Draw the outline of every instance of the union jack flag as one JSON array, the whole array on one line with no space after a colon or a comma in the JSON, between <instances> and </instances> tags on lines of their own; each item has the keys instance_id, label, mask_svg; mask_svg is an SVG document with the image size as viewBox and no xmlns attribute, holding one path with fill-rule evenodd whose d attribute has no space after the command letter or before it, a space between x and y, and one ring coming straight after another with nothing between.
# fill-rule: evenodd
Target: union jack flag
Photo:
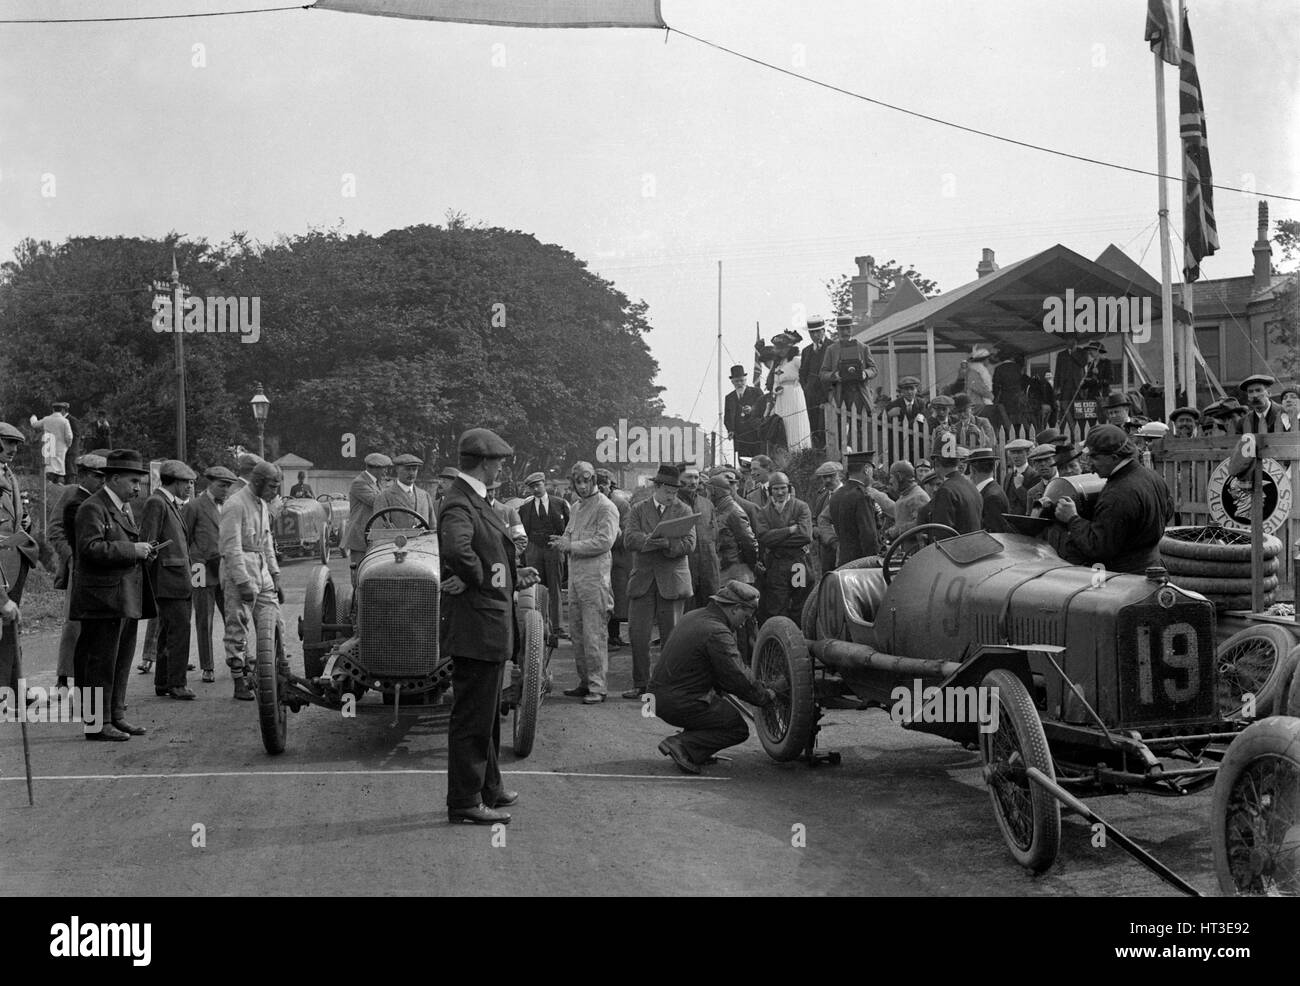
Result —
<instances>
[{"instance_id":1,"label":"union jack flag","mask_svg":"<svg viewBox=\"0 0 1300 986\"><path fill-rule=\"evenodd\" d=\"M1180 132L1183 154L1184 196L1184 277L1189 283L1200 277L1200 261L1218 251L1219 241L1213 206L1213 181L1208 150L1207 134L1202 97L1188 21L1184 13L1181 32L1180 97Z\"/></svg>"},{"instance_id":2,"label":"union jack flag","mask_svg":"<svg viewBox=\"0 0 1300 986\"><path fill-rule=\"evenodd\" d=\"M1171 0L1148 0L1148 7L1144 37L1150 44L1151 50L1158 53L1165 62L1172 65L1179 65L1179 53L1177 40L1173 32L1174 17Z\"/></svg>"}]
</instances>

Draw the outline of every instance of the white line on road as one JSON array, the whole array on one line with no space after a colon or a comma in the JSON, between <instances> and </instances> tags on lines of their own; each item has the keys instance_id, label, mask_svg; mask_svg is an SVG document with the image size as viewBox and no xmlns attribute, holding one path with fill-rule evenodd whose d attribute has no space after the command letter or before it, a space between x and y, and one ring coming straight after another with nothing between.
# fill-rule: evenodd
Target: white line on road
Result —
<instances>
[{"instance_id":1,"label":"white line on road","mask_svg":"<svg viewBox=\"0 0 1300 986\"><path fill-rule=\"evenodd\" d=\"M390 770L246 771L119 774L101 775L72 775L34 776L33 781L69 781L159 779L193 779L251 777L371 776L396 775L446 775L446 769L394 769ZM605 779L626 779L650 781L695 782L713 782L730 781L728 777L621 774L550 771L536 771L502 770L504 776L567 777ZM25 780L22 775L0 778L0 783Z\"/></svg>"}]
</instances>

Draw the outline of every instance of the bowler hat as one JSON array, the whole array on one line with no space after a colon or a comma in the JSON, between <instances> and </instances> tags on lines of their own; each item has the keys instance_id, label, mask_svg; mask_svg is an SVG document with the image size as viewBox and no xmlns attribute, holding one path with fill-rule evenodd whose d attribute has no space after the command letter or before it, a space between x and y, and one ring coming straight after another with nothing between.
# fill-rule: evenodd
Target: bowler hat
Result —
<instances>
[{"instance_id":1,"label":"bowler hat","mask_svg":"<svg viewBox=\"0 0 1300 986\"><path fill-rule=\"evenodd\" d=\"M1055 447L1053 457L1054 464L1059 467L1081 457L1082 453L1081 449L1077 448L1072 444L1063 444Z\"/></svg>"},{"instance_id":2,"label":"bowler hat","mask_svg":"<svg viewBox=\"0 0 1300 986\"><path fill-rule=\"evenodd\" d=\"M680 487L679 472L675 466L669 465L661 465L657 474L653 477L652 482L657 485L663 485L675 487Z\"/></svg>"},{"instance_id":3,"label":"bowler hat","mask_svg":"<svg viewBox=\"0 0 1300 986\"><path fill-rule=\"evenodd\" d=\"M759 591L749 584L734 579L727 582L716 594L710 595L710 599L722 605L734 605L739 604L751 608L757 608L760 597Z\"/></svg>"},{"instance_id":4,"label":"bowler hat","mask_svg":"<svg viewBox=\"0 0 1300 986\"><path fill-rule=\"evenodd\" d=\"M1253 383L1261 383L1270 388L1276 384L1276 379L1270 375L1261 373L1251 375L1241 381L1238 389L1244 393L1249 385Z\"/></svg>"},{"instance_id":5,"label":"bowler hat","mask_svg":"<svg viewBox=\"0 0 1300 986\"><path fill-rule=\"evenodd\" d=\"M529 486L537 482L545 482L545 474L539 471L536 471L526 476L524 480L524 485Z\"/></svg>"},{"instance_id":6,"label":"bowler hat","mask_svg":"<svg viewBox=\"0 0 1300 986\"><path fill-rule=\"evenodd\" d=\"M170 459L164 461L160 468L160 478L163 482L172 481L187 481L196 479L197 475L187 464L179 460Z\"/></svg>"},{"instance_id":7,"label":"bowler hat","mask_svg":"<svg viewBox=\"0 0 1300 986\"><path fill-rule=\"evenodd\" d=\"M746 376L746 371L742 365L737 364L732 366L730 370L730 379L734 380L739 379L744 379Z\"/></svg>"},{"instance_id":8,"label":"bowler hat","mask_svg":"<svg viewBox=\"0 0 1300 986\"><path fill-rule=\"evenodd\" d=\"M424 464L422 460L413 454L409 453L404 453L393 459L394 466L421 466Z\"/></svg>"},{"instance_id":9,"label":"bowler hat","mask_svg":"<svg viewBox=\"0 0 1300 986\"><path fill-rule=\"evenodd\" d=\"M1118 391L1109 395L1105 400L1104 407L1108 409L1118 407L1130 407L1131 403L1127 395Z\"/></svg>"},{"instance_id":10,"label":"bowler hat","mask_svg":"<svg viewBox=\"0 0 1300 986\"><path fill-rule=\"evenodd\" d=\"M460 436L458 447L459 454L484 458L504 458L514 455L514 449L494 432L485 428L474 428L466 431Z\"/></svg>"},{"instance_id":11,"label":"bowler hat","mask_svg":"<svg viewBox=\"0 0 1300 986\"><path fill-rule=\"evenodd\" d=\"M140 452L132 449L116 449L111 451L107 457L103 471L107 473L130 473L144 475L149 474L149 469L145 466Z\"/></svg>"}]
</instances>

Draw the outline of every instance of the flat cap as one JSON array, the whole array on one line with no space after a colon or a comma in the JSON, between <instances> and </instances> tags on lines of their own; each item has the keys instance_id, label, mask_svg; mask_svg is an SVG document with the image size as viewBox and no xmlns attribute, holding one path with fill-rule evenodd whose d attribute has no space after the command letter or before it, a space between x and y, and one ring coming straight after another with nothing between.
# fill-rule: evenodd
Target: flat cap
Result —
<instances>
[{"instance_id":1,"label":"flat cap","mask_svg":"<svg viewBox=\"0 0 1300 986\"><path fill-rule=\"evenodd\" d=\"M996 462L998 457L994 449L990 447L982 447L971 450L966 457L968 463L987 461Z\"/></svg>"},{"instance_id":2,"label":"flat cap","mask_svg":"<svg viewBox=\"0 0 1300 986\"><path fill-rule=\"evenodd\" d=\"M423 460L411 453L403 453L392 460L394 466L424 466Z\"/></svg>"},{"instance_id":3,"label":"flat cap","mask_svg":"<svg viewBox=\"0 0 1300 986\"><path fill-rule=\"evenodd\" d=\"M456 467L447 466L439 471L439 478L454 480L460 476L460 472Z\"/></svg>"},{"instance_id":4,"label":"flat cap","mask_svg":"<svg viewBox=\"0 0 1300 986\"><path fill-rule=\"evenodd\" d=\"M1169 415L1169 420L1173 421L1180 417L1189 417L1198 422L1201 416L1197 409L1190 407L1181 407L1176 409Z\"/></svg>"},{"instance_id":5,"label":"flat cap","mask_svg":"<svg viewBox=\"0 0 1300 986\"><path fill-rule=\"evenodd\" d=\"M537 471L526 476L523 483L527 486L537 482L544 482L546 477L543 472Z\"/></svg>"},{"instance_id":6,"label":"flat cap","mask_svg":"<svg viewBox=\"0 0 1300 986\"><path fill-rule=\"evenodd\" d=\"M939 394L930 400L931 407L945 406L950 408L955 406L955 401L951 396L944 394Z\"/></svg>"},{"instance_id":7,"label":"flat cap","mask_svg":"<svg viewBox=\"0 0 1300 986\"><path fill-rule=\"evenodd\" d=\"M910 386L919 388L920 384L919 377L909 375L902 377L899 381L898 386L901 388Z\"/></svg>"},{"instance_id":8,"label":"flat cap","mask_svg":"<svg viewBox=\"0 0 1300 986\"><path fill-rule=\"evenodd\" d=\"M1035 437L1035 441L1037 445L1053 445L1064 437L1060 431L1055 427L1049 427L1038 432Z\"/></svg>"},{"instance_id":9,"label":"flat cap","mask_svg":"<svg viewBox=\"0 0 1300 986\"><path fill-rule=\"evenodd\" d=\"M88 452L78 456L75 463L78 468L94 471L99 471L105 468L106 464L106 456L92 452Z\"/></svg>"},{"instance_id":10,"label":"flat cap","mask_svg":"<svg viewBox=\"0 0 1300 986\"><path fill-rule=\"evenodd\" d=\"M466 431L460 436L458 447L459 454L487 458L504 458L514 455L514 449L494 432L485 428L474 428Z\"/></svg>"},{"instance_id":11,"label":"flat cap","mask_svg":"<svg viewBox=\"0 0 1300 986\"><path fill-rule=\"evenodd\" d=\"M0 438L8 438L26 444L26 438L20 430L7 422L0 422Z\"/></svg>"},{"instance_id":12,"label":"flat cap","mask_svg":"<svg viewBox=\"0 0 1300 986\"><path fill-rule=\"evenodd\" d=\"M224 482L234 482L238 479L233 472L224 466L217 465L206 469L204 475L209 481Z\"/></svg>"},{"instance_id":13,"label":"flat cap","mask_svg":"<svg viewBox=\"0 0 1300 986\"><path fill-rule=\"evenodd\" d=\"M197 474L187 464L180 460L168 459L163 462L160 468L160 477L163 481L174 480L187 481L197 479Z\"/></svg>"},{"instance_id":14,"label":"flat cap","mask_svg":"<svg viewBox=\"0 0 1300 986\"><path fill-rule=\"evenodd\" d=\"M828 461L818 466L814 473L814 477L823 477L838 474L842 468L839 463Z\"/></svg>"},{"instance_id":15,"label":"flat cap","mask_svg":"<svg viewBox=\"0 0 1300 986\"><path fill-rule=\"evenodd\" d=\"M1092 429L1088 434L1085 441L1088 450L1095 453L1117 455L1128 455L1134 451L1134 447L1128 435L1121 429L1113 425L1100 425Z\"/></svg>"},{"instance_id":16,"label":"flat cap","mask_svg":"<svg viewBox=\"0 0 1300 986\"><path fill-rule=\"evenodd\" d=\"M734 579L729 581L716 594L710 595L710 599L723 605L741 604L751 608L757 607L760 596L759 591L749 584Z\"/></svg>"},{"instance_id":17,"label":"flat cap","mask_svg":"<svg viewBox=\"0 0 1300 986\"><path fill-rule=\"evenodd\" d=\"M1261 383L1270 388L1276 384L1276 379L1270 375L1261 373L1251 375L1242 380L1239 386L1239 390L1244 392L1251 383Z\"/></svg>"},{"instance_id":18,"label":"flat cap","mask_svg":"<svg viewBox=\"0 0 1300 986\"><path fill-rule=\"evenodd\" d=\"M369 467L384 468L392 466L393 462L387 455L377 452L371 452L364 457L364 464Z\"/></svg>"},{"instance_id":19,"label":"flat cap","mask_svg":"<svg viewBox=\"0 0 1300 986\"><path fill-rule=\"evenodd\" d=\"M1034 442L1027 439L1016 439L1005 444L1005 451L1028 451L1034 447Z\"/></svg>"},{"instance_id":20,"label":"flat cap","mask_svg":"<svg viewBox=\"0 0 1300 986\"><path fill-rule=\"evenodd\" d=\"M68 411L70 408L70 403L63 401L57 401L52 403L52 409L57 410Z\"/></svg>"},{"instance_id":21,"label":"flat cap","mask_svg":"<svg viewBox=\"0 0 1300 986\"><path fill-rule=\"evenodd\" d=\"M1045 457L1051 457L1055 455L1055 449L1053 445L1044 443L1034 446L1029 455L1029 459L1037 459Z\"/></svg>"}]
</instances>

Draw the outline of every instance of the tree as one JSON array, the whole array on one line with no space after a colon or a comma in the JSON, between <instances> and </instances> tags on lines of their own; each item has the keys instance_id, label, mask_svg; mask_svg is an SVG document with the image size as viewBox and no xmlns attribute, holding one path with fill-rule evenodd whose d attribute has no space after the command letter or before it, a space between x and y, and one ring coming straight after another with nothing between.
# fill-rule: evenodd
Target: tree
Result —
<instances>
[{"instance_id":1,"label":"tree","mask_svg":"<svg viewBox=\"0 0 1300 986\"><path fill-rule=\"evenodd\" d=\"M893 292L899 281L904 277L909 278L925 297L930 297L940 292L936 282L922 275L909 264L906 268L891 259L881 264L876 265L873 269L873 275L879 285L880 292L882 297ZM841 275L827 280L825 284L832 314L836 316L852 313L852 300L851 279L850 275Z\"/></svg>"},{"instance_id":2,"label":"tree","mask_svg":"<svg viewBox=\"0 0 1300 986\"><path fill-rule=\"evenodd\" d=\"M1283 263L1290 263L1300 258L1300 220L1283 219L1276 221L1275 226L1274 241L1281 250L1281 258ZM1283 272L1274 264L1273 273Z\"/></svg>"},{"instance_id":3,"label":"tree","mask_svg":"<svg viewBox=\"0 0 1300 986\"><path fill-rule=\"evenodd\" d=\"M1276 291L1278 302L1278 318L1267 327L1272 341L1276 343L1280 352L1276 359L1277 364L1283 374L1294 380L1300 373L1300 272L1293 269L1288 280ZM1275 225L1274 242L1280 247L1283 264L1291 264L1300 259L1300 220L1278 220ZM1274 275L1286 273L1274 265L1272 271Z\"/></svg>"}]
</instances>

